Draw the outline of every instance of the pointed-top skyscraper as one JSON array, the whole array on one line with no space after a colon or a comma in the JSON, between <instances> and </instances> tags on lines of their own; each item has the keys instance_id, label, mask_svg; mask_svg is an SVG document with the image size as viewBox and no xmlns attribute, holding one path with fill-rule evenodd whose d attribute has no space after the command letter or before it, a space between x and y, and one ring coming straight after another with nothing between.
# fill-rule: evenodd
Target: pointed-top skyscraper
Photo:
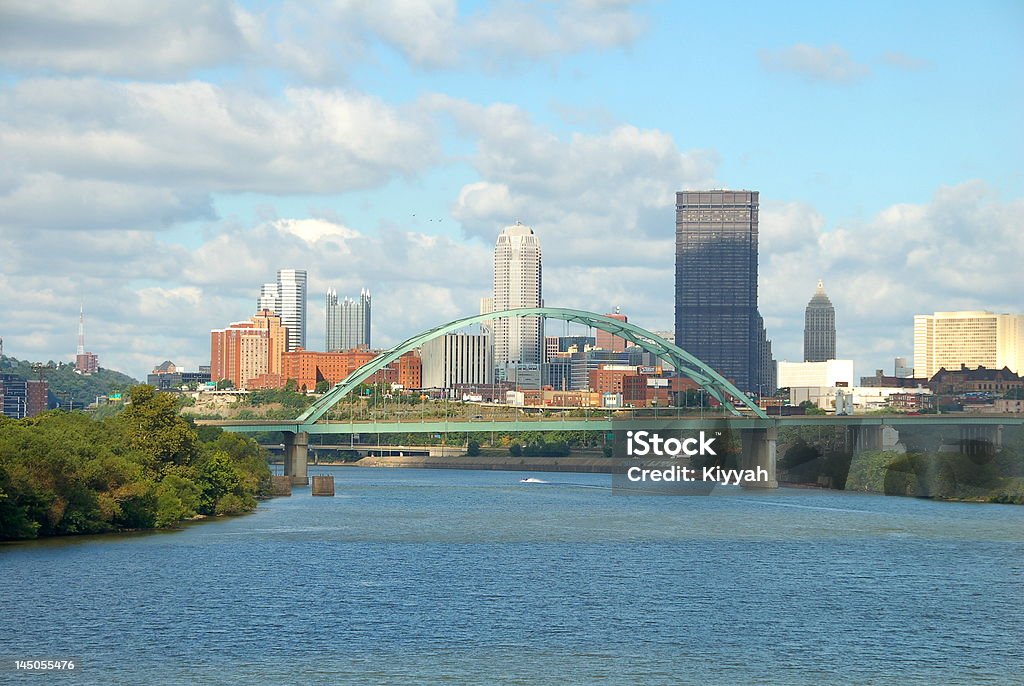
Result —
<instances>
[{"instance_id":1,"label":"pointed-top skyscraper","mask_svg":"<svg viewBox=\"0 0 1024 686\"><path fill-rule=\"evenodd\" d=\"M805 309L804 362L821 362L836 359L836 339L835 310L833 305L824 290L823 281L819 279L816 290Z\"/></svg>"}]
</instances>

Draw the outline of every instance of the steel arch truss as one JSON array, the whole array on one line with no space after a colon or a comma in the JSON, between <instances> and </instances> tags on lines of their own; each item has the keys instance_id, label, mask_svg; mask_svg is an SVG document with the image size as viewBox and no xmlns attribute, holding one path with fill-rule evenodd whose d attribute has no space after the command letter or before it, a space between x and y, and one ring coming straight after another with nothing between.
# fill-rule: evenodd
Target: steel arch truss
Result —
<instances>
[{"instance_id":1,"label":"steel arch truss","mask_svg":"<svg viewBox=\"0 0 1024 686\"><path fill-rule=\"evenodd\" d=\"M732 413L742 415L730 396L762 419L767 419L765 412L744 393L710 367L683 349L638 326L593 313L574 309L541 307L512 309L467 317L441 325L408 339L358 368L299 416L296 421L305 424L315 423L332 407L359 385L406 353L420 347L428 341L471 325L502 318L542 317L578 323L610 333L629 341L673 366L676 371L690 378Z\"/></svg>"}]
</instances>

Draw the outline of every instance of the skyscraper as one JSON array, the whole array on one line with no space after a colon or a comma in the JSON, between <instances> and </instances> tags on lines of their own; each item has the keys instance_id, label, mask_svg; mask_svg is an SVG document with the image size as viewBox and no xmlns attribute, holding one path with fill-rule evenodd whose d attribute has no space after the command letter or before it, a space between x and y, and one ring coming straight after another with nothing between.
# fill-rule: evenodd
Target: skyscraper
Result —
<instances>
[{"instance_id":1,"label":"skyscraper","mask_svg":"<svg viewBox=\"0 0 1024 686\"><path fill-rule=\"evenodd\" d=\"M732 381L742 390L764 393L774 389L771 349L757 306L758 209L759 195L757 191L678 191L676 202L675 342Z\"/></svg>"},{"instance_id":2,"label":"skyscraper","mask_svg":"<svg viewBox=\"0 0 1024 686\"><path fill-rule=\"evenodd\" d=\"M277 273L277 282L264 284L257 302L257 311L268 310L280 316L282 326L287 327L287 352L306 347L306 306L307 274L306 270L280 269Z\"/></svg>"},{"instance_id":3,"label":"skyscraper","mask_svg":"<svg viewBox=\"0 0 1024 686\"><path fill-rule=\"evenodd\" d=\"M369 290L362 289L358 301L347 297L339 302L336 290L327 290L326 299L326 348L327 352L346 351L361 347L370 349L371 298Z\"/></svg>"},{"instance_id":4,"label":"skyscraper","mask_svg":"<svg viewBox=\"0 0 1024 686\"><path fill-rule=\"evenodd\" d=\"M266 283L263 286L257 302L257 307L256 311L268 310L278 315L281 307L280 297L277 283Z\"/></svg>"},{"instance_id":5,"label":"skyscraper","mask_svg":"<svg viewBox=\"0 0 1024 686\"><path fill-rule=\"evenodd\" d=\"M542 264L540 244L532 229L518 222L514 225L505 227L497 239L494 256L494 278L493 311L542 306ZM541 317L526 317L495 320L491 328L494 339L494 361L498 380L508 379L520 367L536 368L538 380L543 350L542 344L543 330Z\"/></svg>"},{"instance_id":6,"label":"skyscraper","mask_svg":"<svg viewBox=\"0 0 1024 686\"><path fill-rule=\"evenodd\" d=\"M819 280L814 294L807 305L805 312L804 347L804 362L821 362L836 359L836 341L835 310L823 287L823 282Z\"/></svg>"}]
</instances>

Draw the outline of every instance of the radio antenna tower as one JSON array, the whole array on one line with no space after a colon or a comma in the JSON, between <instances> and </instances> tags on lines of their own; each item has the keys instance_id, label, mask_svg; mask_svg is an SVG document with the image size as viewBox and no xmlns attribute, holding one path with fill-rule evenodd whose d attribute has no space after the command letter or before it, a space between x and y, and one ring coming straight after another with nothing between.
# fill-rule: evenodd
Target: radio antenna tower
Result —
<instances>
[{"instance_id":1,"label":"radio antenna tower","mask_svg":"<svg viewBox=\"0 0 1024 686\"><path fill-rule=\"evenodd\" d=\"M84 305L80 305L80 317L78 333L77 355L85 355L84 334Z\"/></svg>"}]
</instances>

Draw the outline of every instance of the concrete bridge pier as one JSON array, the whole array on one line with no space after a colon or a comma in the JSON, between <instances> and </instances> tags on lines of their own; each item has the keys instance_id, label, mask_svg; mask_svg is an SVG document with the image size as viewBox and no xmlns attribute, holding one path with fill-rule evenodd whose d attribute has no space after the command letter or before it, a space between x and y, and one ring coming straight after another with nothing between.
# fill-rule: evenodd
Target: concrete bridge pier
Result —
<instances>
[{"instance_id":1,"label":"concrete bridge pier","mask_svg":"<svg viewBox=\"0 0 1024 686\"><path fill-rule=\"evenodd\" d=\"M965 425L961 424L959 428L961 450L964 454L973 455L991 455L1001 450L1003 446L1003 425Z\"/></svg>"},{"instance_id":2,"label":"concrete bridge pier","mask_svg":"<svg viewBox=\"0 0 1024 686\"><path fill-rule=\"evenodd\" d=\"M307 472L308 450L308 442L309 434L305 432L284 432L284 474L290 477L292 485L308 485L309 481Z\"/></svg>"},{"instance_id":3,"label":"concrete bridge pier","mask_svg":"<svg viewBox=\"0 0 1024 686\"><path fill-rule=\"evenodd\" d=\"M766 429L746 429L741 431L742 451L740 468L746 470L756 470L760 467L767 471L767 479L763 479L756 482L743 482L744 488L779 488L776 473L776 460L777 436L778 432L776 428L768 428Z\"/></svg>"},{"instance_id":4,"label":"concrete bridge pier","mask_svg":"<svg viewBox=\"0 0 1024 686\"><path fill-rule=\"evenodd\" d=\"M855 454L867 451L879 451L883 450L883 427L880 425L856 425L847 427L847 445L850 453Z\"/></svg>"}]
</instances>

